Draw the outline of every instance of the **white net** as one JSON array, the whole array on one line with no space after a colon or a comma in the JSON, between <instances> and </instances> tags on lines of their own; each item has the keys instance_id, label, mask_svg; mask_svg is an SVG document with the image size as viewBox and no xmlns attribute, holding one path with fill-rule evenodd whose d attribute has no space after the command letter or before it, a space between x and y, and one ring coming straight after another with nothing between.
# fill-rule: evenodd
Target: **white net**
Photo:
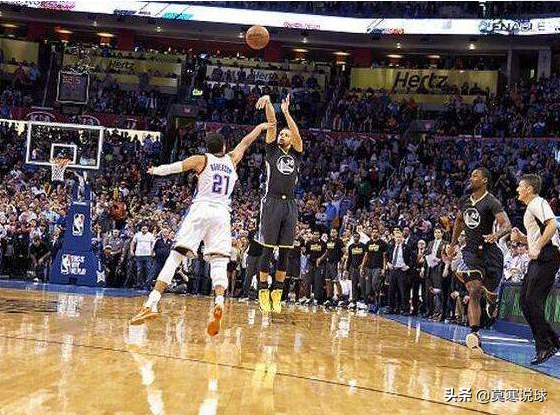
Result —
<instances>
[{"instance_id":1,"label":"white net","mask_svg":"<svg viewBox=\"0 0 560 415\"><path fill-rule=\"evenodd\" d=\"M54 162L51 166L52 171L51 174L51 181L64 181L65 172L67 168L70 161L71 160L64 159L66 160L58 160Z\"/></svg>"}]
</instances>

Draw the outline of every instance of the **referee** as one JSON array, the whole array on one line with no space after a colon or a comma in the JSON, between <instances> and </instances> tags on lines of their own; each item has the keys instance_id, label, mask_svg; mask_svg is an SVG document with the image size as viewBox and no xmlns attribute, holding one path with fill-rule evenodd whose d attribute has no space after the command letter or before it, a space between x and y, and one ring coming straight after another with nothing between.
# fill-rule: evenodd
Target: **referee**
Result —
<instances>
[{"instance_id":1,"label":"referee","mask_svg":"<svg viewBox=\"0 0 560 415\"><path fill-rule=\"evenodd\" d=\"M289 254L294 245L295 234L298 217L298 211L295 196L295 187L297 183L303 145L299 130L289 111L290 98L289 94L282 102L281 109L285 117L288 127L281 130L276 138L276 127L267 130L265 150L266 174L265 194L261 200L260 215L260 226L257 239L263 246L259 279L259 304L262 312L267 313L271 311L277 313L281 312L281 301ZM256 109L265 109L266 117L268 122L276 125L276 115L269 96L265 95L256 102ZM274 280L269 292L268 277L273 251L278 248L278 260L276 264Z\"/></svg>"},{"instance_id":2,"label":"referee","mask_svg":"<svg viewBox=\"0 0 560 415\"><path fill-rule=\"evenodd\" d=\"M525 235L516 227L512 232L512 241L527 243L530 260L527 272L523 281L520 296L520 301L523 314L531 328L535 342L536 356L531 360L531 364L536 365L543 363L556 354L560 347L560 341L557 334L545 319L544 305L554 283L555 278L560 266L560 240L558 234L558 227L552 210L548 202L539 195L542 183L539 175L527 174L520 179L517 189L518 199L527 206L524 216L523 221L527 234Z\"/></svg>"}]
</instances>

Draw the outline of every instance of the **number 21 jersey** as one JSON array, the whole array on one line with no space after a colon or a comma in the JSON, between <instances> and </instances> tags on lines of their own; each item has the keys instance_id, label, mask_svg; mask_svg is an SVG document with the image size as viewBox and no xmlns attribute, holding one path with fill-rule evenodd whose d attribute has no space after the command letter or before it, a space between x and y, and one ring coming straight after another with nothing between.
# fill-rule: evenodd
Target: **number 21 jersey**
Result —
<instances>
[{"instance_id":1,"label":"number 21 jersey","mask_svg":"<svg viewBox=\"0 0 560 415\"><path fill-rule=\"evenodd\" d=\"M197 190L192 203L198 203L203 202L222 205L229 207L231 202L231 195L238 178L234 163L228 153L221 157L206 153L206 165L202 172L198 175L198 181Z\"/></svg>"}]
</instances>

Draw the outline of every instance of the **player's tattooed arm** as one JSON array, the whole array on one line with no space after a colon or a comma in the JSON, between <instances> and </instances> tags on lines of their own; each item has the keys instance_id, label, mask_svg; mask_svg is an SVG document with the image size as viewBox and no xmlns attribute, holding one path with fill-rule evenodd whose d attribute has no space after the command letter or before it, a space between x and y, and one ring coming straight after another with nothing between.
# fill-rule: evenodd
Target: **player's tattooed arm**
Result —
<instances>
[{"instance_id":1,"label":"player's tattooed arm","mask_svg":"<svg viewBox=\"0 0 560 415\"><path fill-rule=\"evenodd\" d=\"M511 232L512 228L509 218L506 213L503 211L496 214L495 217L499 227L497 231L493 233L488 235L484 235L485 242L490 243L494 243L498 241L505 236Z\"/></svg>"},{"instance_id":2,"label":"player's tattooed arm","mask_svg":"<svg viewBox=\"0 0 560 415\"><path fill-rule=\"evenodd\" d=\"M277 123L275 111L273 106L269 95L264 95L258 100L255 106L257 110L265 109L265 111L267 122L275 125L267 130L266 143L273 143L276 139L276 132L277 134L276 123Z\"/></svg>"},{"instance_id":3,"label":"player's tattooed arm","mask_svg":"<svg viewBox=\"0 0 560 415\"><path fill-rule=\"evenodd\" d=\"M264 130L268 130L276 127L270 123L263 123L258 125L238 143L238 144L229 154L232 160L235 165L243 158L245 152L250 146L259 136Z\"/></svg>"},{"instance_id":4,"label":"player's tattooed arm","mask_svg":"<svg viewBox=\"0 0 560 415\"><path fill-rule=\"evenodd\" d=\"M302 153L303 149L303 144L299 129L296 123L292 117L289 111L290 99L289 93L286 98L282 101L281 108L285 116L290 132L292 136L292 145L295 151Z\"/></svg>"}]
</instances>

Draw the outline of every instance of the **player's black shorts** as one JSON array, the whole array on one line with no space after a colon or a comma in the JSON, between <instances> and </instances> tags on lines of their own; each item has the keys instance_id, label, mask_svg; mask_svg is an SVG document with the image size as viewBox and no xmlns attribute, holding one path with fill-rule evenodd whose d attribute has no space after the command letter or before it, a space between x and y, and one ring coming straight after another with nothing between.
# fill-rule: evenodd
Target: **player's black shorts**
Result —
<instances>
[{"instance_id":1,"label":"player's black shorts","mask_svg":"<svg viewBox=\"0 0 560 415\"><path fill-rule=\"evenodd\" d=\"M338 269L338 263L331 263L327 262L325 265L325 278L332 281L337 281L339 280Z\"/></svg>"},{"instance_id":2,"label":"player's black shorts","mask_svg":"<svg viewBox=\"0 0 560 415\"><path fill-rule=\"evenodd\" d=\"M463 260L468 270L476 270L480 271L482 275L481 277L475 273L467 273L464 278L464 283L474 280L478 280L482 279L484 286L491 291L494 291L502 279L504 262L503 254L500 248L494 245L489 245L489 246L476 250L472 250L464 249L462 254L463 256Z\"/></svg>"},{"instance_id":3,"label":"player's black shorts","mask_svg":"<svg viewBox=\"0 0 560 415\"><path fill-rule=\"evenodd\" d=\"M293 248L298 214L297 204L295 199L277 197L269 195L261 200L260 223L259 232L256 238L258 242L265 246L270 247Z\"/></svg>"}]
</instances>

